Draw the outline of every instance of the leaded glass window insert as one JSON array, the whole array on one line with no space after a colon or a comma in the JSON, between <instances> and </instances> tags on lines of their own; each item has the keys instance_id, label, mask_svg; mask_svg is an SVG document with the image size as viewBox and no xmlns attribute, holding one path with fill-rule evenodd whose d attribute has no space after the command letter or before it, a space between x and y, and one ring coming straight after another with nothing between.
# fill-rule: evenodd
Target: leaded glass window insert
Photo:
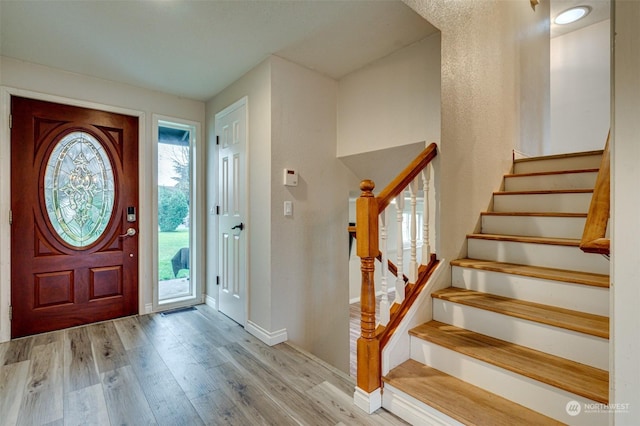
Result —
<instances>
[{"instance_id":1,"label":"leaded glass window insert","mask_svg":"<svg viewBox=\"0 0 640 426\"><path fill-rule=\"evenodd\" d=\"M55 146L47 162L44 179L44 197L47 213L52 227L63 241L74 247L81 248L91 245L103 234L110 220L113 211L115 186L112 165L106 152L98 140L89 133L77 131L64 136Z\"/></svg>"}]
</instances>

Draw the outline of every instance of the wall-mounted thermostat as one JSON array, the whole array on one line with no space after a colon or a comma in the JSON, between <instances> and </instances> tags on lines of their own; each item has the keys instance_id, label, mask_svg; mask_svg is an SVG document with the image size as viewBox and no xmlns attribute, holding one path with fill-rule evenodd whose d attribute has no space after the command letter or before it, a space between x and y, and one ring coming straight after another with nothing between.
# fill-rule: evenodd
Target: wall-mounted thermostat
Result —
<instances>
[{"instance_id":1,"label":"wall-mounted thermostat","mask_svg":"<svg viewBox=\"0 0 640 426\"><path fill-rule=\"evenodd\" d=\"M284 169L284 185L287 186L297 186L298 184L298 172L292 169Z\"/></svg>"}]
</instances>

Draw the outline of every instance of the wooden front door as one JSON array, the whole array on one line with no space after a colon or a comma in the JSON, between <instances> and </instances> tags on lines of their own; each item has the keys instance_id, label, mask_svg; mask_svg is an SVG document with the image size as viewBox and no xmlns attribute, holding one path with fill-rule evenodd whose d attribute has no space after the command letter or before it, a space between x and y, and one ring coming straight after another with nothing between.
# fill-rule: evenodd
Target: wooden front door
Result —
<instances>
[{"instance_id":1,"label":"wooden front door","mask_svg":"<svg viewBox=\"0 0 640 426\"><path fill-rule=\"evenodd\" d=\"M12 338L135 314L138 309L138 240L137 235L138 177L138 118L123 115L12 96L11 161L11 272Z\"/></svg>"}]
</instances>

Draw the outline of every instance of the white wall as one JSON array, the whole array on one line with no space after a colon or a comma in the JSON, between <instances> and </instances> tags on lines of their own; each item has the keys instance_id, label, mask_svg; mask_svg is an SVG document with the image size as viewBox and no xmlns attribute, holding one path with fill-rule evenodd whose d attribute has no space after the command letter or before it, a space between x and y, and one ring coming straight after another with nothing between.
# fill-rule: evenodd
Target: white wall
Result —
<instances>
[{"instance_id":1,"label":"white wall","mask_svg":"<svg viewBox=\"0 0 640 426\"><path fill-rule=\"evenodd\" d=\"M339 82L338 97L338 114L337 153L339 157L404 145L417 142L436 142L440 140L440 34L436 33L422 40L395 52L343 77Z\"/></svg>"},{"instance_id":2,"label":"white wall","mask_svg":"<svg viewBox=\"0 0 640 426\"><path fill-rule=\"evenodd\" d=\"M616 38L615 45L615 84L612 156L612 208L611 213L613 229L612 236L612 274L611 281L612 303L611 338L612 342L610 388L610 403L629 404L629 410L615 413L614 424L619 425L637 424L640 416L640 312L637 307L640 296L640 264L639 260L640 246L640 193L637 186L640 181L640 170L638 166L640 159L640 54L640 1L616 1L614 18Z\"/></svg>"},{"instance_id":3,"label":"white wall","mask_svg":"<svg viewBox=\"0 0 640 426\"><path fill-rule=\"evenodd\" d=\"M135 87L77 74L75 74L3 57L0 63L0 85L27 93L35 93L53 97L57 100L65 99L95 107L103 106L128 111L141 115L141 141L139 167L140 191L139 224L139 285L141 289L140 312L150 309L152 301L152 283L154 271L152 270L153 250L152 244L153 232L151 224L157 215L153 202L153 188L154 178L152 170L152 113L198 122L204 122L204 103ZM9 275L9 266L10 232L7 221L3 220L0 226L0 258L2 269L0 277L0 304L2 308L0 325L6 326L8 317L7 309L10 288ZM0 136L0 210L3 217L10 208L10 195L8 184L10 179L9 134L6 126ZM2 111L1 118L5 123L8 116L8 96L2 100ZM0 340L8 338L8 330L0 329Z\"/></svg>"},{"instance_id":4,"label":"white wall","mask_svg":"<svg viewBox=\"0 0 640 426\"><path fill-rule=\"evenodd\" d=\"M344 371L349 371L348 255L348 224L349 190L358 185L358 181L336 157L336 120L337 82L318 73L277 57L272 57L272 120L271 229L273 327L277 329L286 326L290 340ZM284 187L282 174L285 167L299 170L299 183L297 187ZM285 200L293 201L293 217L283 217L283 204Z\"/></svg>"},{"instance_id":5,"label":"white wall","mask_svg":"<svg viewBox=\"0 0 640 426\"><path fill-rule=\"evenodd\" d=\"M266 330L273 331L271 315L272 308L271 283L271 227L270 223L271 189L270 182L271 168L271 65L269 58L237 80L206 104L207 128L207 198L209 214L207 224L207 281L206 292L209 297L218 298L218 289L215 282L215 278L218 271L218 250L217 219L211 212L217 203L217 151L215 147L215 115L244 96L248 96L248 133L247 148L248 198L247 237L247 243L249 248L247 284L249 300L248 320L259 325Z\"/></svg>"},{"instance_id":6,"label":"white wall","mask_svg":"<svg viewBox=\"0 0 640 426\"><path fill-rule=\"evenodd\" d=\"M603 149L610 126L610 20L606 20L551 39L550 63L551 71L551 136L549 144L544 146L544 154L552 154Z\"/></svg>"},{"instance_id":7,"label":"white wall","mask_svg":"<svg viewBox=\"0 0 640 426\"><path fill-rule=\"evenodd\" d=\"M358 181L336 157L336 118L337 82L331 79L273 55L207 103L209 208L215 206L217 189L215 183L217 173L214 120L215 114L243 96L248 96L249 114L248 158L249 162L249 217L248 222L249 272L248 287L249 301L248 320L268 334L286 331L289 340L344 371L348 371L349 357L348 304L348 211L349 189L357 187ZM217 271L215 217L209 215L208 232L209 237L207 294L216 294L215 277ZM286 167L299 171L298 187L284 187L282 170ZM293 202L293 217L283 217L284 200Z\"/></svg>"},{"instance_id":8,"label":"white wall","mask_svg":"<svg viewBox=\"0 0 640 426\"><path fill-rule=\"evenodd\" d=\"M548 41L548 13L543 2L534 13L528 2L488 0L478 1L456 0L403 0L441 31L442 48L441 101L442 118L437 187L440 195L439 244L438 257L449 260L466 255L466 235L478 226L480 212L487 208L493 191L499 188L503 174L510 169L512 149L520 146L525 138L543 140L546 123L544 99L535 94L539 91L548 91L548 64L530 61L527 81L522 81L521 68L531 49L539 52L544 38ZM538 124L525 127L521 124L524 112L529 120ZM446 285L450 274L442 274L441 285Z\"/></svg>"}]
</instances>

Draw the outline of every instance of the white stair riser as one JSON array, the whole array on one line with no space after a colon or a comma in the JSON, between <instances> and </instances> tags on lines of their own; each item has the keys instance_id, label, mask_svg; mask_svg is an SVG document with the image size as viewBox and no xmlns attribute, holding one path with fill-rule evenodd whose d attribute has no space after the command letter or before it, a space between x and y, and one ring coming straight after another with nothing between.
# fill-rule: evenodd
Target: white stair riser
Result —
<instances>
[{"instance_id":1,"label":"white stair riser","mask_svg":"<svg viewBox=\"0 0 640 426\"><path fill-rule=\"evenodd\" d=\"M555 171L588 169L595 168L599 168L602 157L601 155L587 155L589 156L584 156L560 158L549 158L532 161L516 162L514 165L514 173L518 174L527 173L550 172Z\"/></svg>"},{"instance_id":2,"label":"white stair riser","mask_svg":"<svg viewBox=\"0 0 640 426\"><path fill-rule=\"evenodd\" d=\"M496 194L493 198L493 211L498 212L545 212L568 213L587 213L588 211L592 196L591 192L585 193L559 193L537 194Z\"/></svg>"},{"instance_id":3,"label":"white stair riser","mask_svg":"<svg viewBox=\"0 0 640 426\"><path fill-rule=\"evenodd\" d=\"M597 254L584 253L577 246L564 246L545 244L526 243L509 241L487 240L475 238L468 238L468 258L519 264L571 270L603 274L609 274L609 263L607 259Z\"/></svg>"},{"instance_id":4,"label":"white stair riser","mask_svg":"<svg viewBox=\"0 0 640 426\"><path fill-rule=\"evenodd\" d=\"M586 218L582 217L540 216L506 216L482 215L482 233L491 234L543 237L568 238L581 239L584 228Z\"/></svg>"},{"instance_id":5,"label":"white stair riser","mask_svg":"<svg viewBox=\"0 0 640 426\"><path fill-rule=\"evenodd\" d=\"M433 314L435 320L520 345L602 369L608 370L609 340L577 332L505 315L464 305L454 303L440 299L433 299Z\"/></svg>"},{"instance_id":6,"label":"white stair riser","mask_svg":"<svg viewBox=\"0 0 640 426\"><path fill-rule=\"evenodd\" d=\"M509 176L505 178L505 191L525 191L548 190L585 189L594 189L597 176L597 172L581 172L579 173L568 173L548 175L524 176Z\"/></svg>"},{"instance_id":7,"label":"white stair riser","mask_svg":"<svg viewBox=\"0 0 640 426\"><path fill-rule=\"evenodd\" d=\"M389 384L385 383L384 390L382 397L382 404L383 408L399 417L412 425L447 426L464 426L463 424L445 414L413 397Z\"/></svg>"},{"instance_id":8,"label":"white stair riser","mask_svg":"<svg viewBox=\"0 0 640 426\"><path fill-rule=\"evenodd\" d=\"M582 405L594 403L594 401L517 374L501 368L417 338L412 338L411 353L414 360L421 362L436 369L531 409L565 423L585 425L599 425L607 423L607 414L586 414L572 418L566 411L567 402L576 401Z\"/></svg>"},{"instance_id":9,"label":"white stair riser","mask_svg":"<svg viewBox=\"0 0 640 426\"><path fill-rule=\"evenodd\" d=\"M608 288L597 287L505 273L453 266L452 271L452 285L456 287L537 303L604 316L609 316L609 292Z\"/></svg>"}]
</instances>

